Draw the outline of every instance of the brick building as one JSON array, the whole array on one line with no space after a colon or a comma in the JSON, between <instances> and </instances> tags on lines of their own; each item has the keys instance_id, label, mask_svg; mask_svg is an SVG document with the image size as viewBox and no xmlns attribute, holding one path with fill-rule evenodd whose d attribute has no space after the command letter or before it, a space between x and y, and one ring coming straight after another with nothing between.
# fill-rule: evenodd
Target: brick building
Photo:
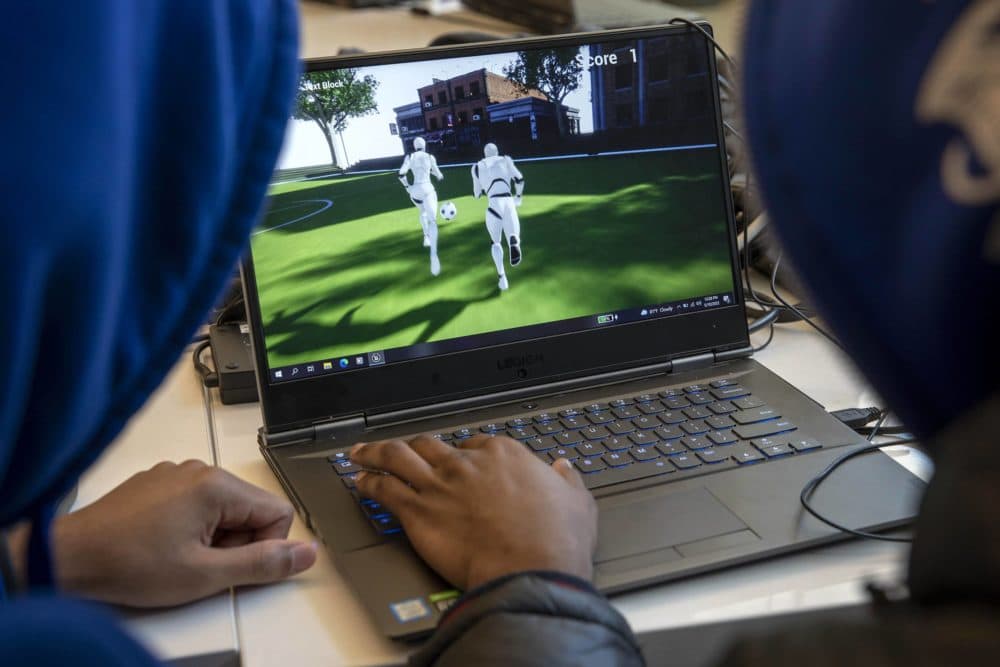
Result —
<instances>
[{"instance_id":1,"label":"brick building","mask_svg":"<svg viewBox=\"0 0 1000 667\"><path fill-rule=\"evenodd\" d=\"M692 56L693 50L679 39L659 38L617 45L591 45L591 56L617 54L619 64L591 68L592 98L595 131L609 130L703 120L710 110L706 94L705 79L708 75L703 62Z\"/></svg>"},{"instance_id":2,"label":"brick building","mask_svg":"<svg viewBox=\"0 0 1000 667\"><path fill-rule=\"evenodd\" d=\"M417 89L419 102L394 109L404 152L411 153L413 140L417 135L426 138L430 150L466 150L462 147L481 145L490 139L491 131L490 125L501 120L509 124L524 120L518 127L534 127L530 132L532 138L536 138L539 131L552 132L556 126L553 108L545 94L535 89L525 92L507 78L489 71L484 68L463 74L446 80L434 79L432 83ZM579 126L578 110L562 106L562 112L567 118L566 127L574 132ZM416 121L415 116L417 107L422 115L422 124ZM524 119L514 111L523 111Z\"/></svg>"}]
</instances>

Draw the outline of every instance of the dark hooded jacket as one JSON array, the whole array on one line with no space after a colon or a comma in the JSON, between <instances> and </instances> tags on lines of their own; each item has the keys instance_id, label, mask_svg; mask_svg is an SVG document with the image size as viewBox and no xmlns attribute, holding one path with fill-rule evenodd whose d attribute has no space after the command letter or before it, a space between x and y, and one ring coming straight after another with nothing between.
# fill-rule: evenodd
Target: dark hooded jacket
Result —
<instances>
[{"instance_id":1,"label":"dark hooded jacket","mask_svg":"<svg viewBox=\"0 0 1000 667\"><path fill-rule=\"evenodd\" d=\"M54 506L158 385L230 276L257 216L282 141L297 78L297 17L295 0L90 0L72 3L42 1L7 3L0 26L0 301L0 529L26 518L33 524L28 567L32 593L0 601L0 664L137 664L149 659L91 607L47 596L52 582L47 531Z\"/></svg>"},{"instance_id":2,"label":"dark hooded jacket","mask_svg":"<svg viewBox=\"0 0 1000 667\"><path fill-rule=\"evenodd\" d=\"M909 601L881 606L867 621L821 621L792 633L777 628L735 644L722 662L727 665L995 665L1000 651L1000 367L994 313L1000 296L1000 3L995 0L941 0L930 2L761 0L751 5L743 61L748 135L769 213L814 302L858 365L900 418L922 439L937 468L919 512L908 571ZM523 574L469 592L444 619L433 639L411 660L413 665L545 665L641 665L645 660L625 620L585 582L544 574Z\"/></svg>"}]
</instances>

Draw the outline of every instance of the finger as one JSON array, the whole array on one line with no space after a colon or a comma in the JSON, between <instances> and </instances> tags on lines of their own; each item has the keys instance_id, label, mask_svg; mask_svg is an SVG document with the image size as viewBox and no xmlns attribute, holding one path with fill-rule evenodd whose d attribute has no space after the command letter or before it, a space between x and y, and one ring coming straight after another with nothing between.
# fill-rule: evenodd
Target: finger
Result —
<instances>
[{"instance_id":1,"label":"finger","mask_svg":"<svg viewBox=\"0 0 1000 667\"><path fill-rule=\"evenodd\" d=\"M242 546L227 548L207 548L202 557L202 566L215 591L233 586L261 584L279 581L309 568L315 563L317 555L317 544L285 540L261 540Z\"/></svg>"},{"instance_id":2,"label":"finger","mask_svg":"<svg viewBox=\"0 0 1000 667\"><path fill-rule=\"evenodd\" d=\"M565 480L572 485L581 488L586 488L580 475L573 466L572 462L567 459L559 458L551 464L551 468Z\"/></svg>"},{"instance_id":3,"label":"finger","mask_svg":"<svg viewBox=\"0 0 1000 667\"><path fill-rule=\"evenodd\" d=\"M294 509L290 503L219 468L207 468L201 475L202 497L212 504L206 510L217 513L217 529L232 531L251 531L253 540L283 539L287 536L294 517Z\"/></svg>"},{"instance_id":4,"label":"finger","mask_svg":"<svg viewBox=\"0 0 1000 667\"><path fill-rule=\"evenodd\" d=\"M425 460L407 443L401 440L390 440L374 443L360 443L354 446L351 451L351 460L365 468L386 472L397 477L407 483L412 484L419 489L425 487L432 479L434 474L430 464Z\"/></svg>"},{"instance_id":5,"label":"finger","mask_svg":"<svg viewBox=\"0 0 1000 667\"><path fill-rule=\"evenodd\" d=\"M417 492L395 476L376 473L362 472L357 475L356 482L358 493L379 503L402 520L416 501L417 497Z\"/></svg>"},{"instance_id":6,"label":"finger","mask_svg":"<svg viewBox=\"0 0 1000 667\"><path fill-rule=\"evenodd\" d=\"M413 450L432 466L436 467L449 460L453 459L456 453L453 447L445 443L437 438L426 435L421 435L411 440L410 445Z\"/></svg>"}]
</instances>

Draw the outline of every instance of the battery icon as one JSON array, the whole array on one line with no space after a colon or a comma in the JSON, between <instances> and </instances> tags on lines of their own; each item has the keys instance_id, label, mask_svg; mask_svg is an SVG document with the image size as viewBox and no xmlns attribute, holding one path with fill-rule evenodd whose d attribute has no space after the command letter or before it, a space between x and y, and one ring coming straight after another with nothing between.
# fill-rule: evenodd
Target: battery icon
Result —
<instances>
[{"instance_id":1,"label":"battery icon","mask_svg":"<svg viewBox=\"0 0 1000 667\"><path fill-rule=\"evenodd\" d=\"M598 315L598 324L608 324L612 323L615 319L614 315L608 314L610 315Z\"/></svg>"}]
</instances>

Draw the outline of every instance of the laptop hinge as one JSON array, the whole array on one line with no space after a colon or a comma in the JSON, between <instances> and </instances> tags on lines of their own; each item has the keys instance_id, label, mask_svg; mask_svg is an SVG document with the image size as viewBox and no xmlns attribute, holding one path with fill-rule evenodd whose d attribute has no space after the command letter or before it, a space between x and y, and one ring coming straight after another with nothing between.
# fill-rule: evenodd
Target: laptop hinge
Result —
<instances>
[{"instance_id":1,"label":"laptop hinge","mask_svg":"<svg viewBox=\"0 0 1000 667\"><path fill-rule=\"evenodd\" d=\"M714 353L714 357L716 362L728 361L743 358L748 358L752 356L754 351L752 346L746 346L746 347Z\"/></svg>"},{"instance_id":2,"label":"laptop hinge","mask_svg":"<svg viewBox=\"0 0 1000 667\"><path fill-rule=\"evenodd\" d=\"M709 351L708 353L698 354L671 360L671 373L678 373L708 367L715 363L716 359L715 353Z\"/></svg>"},{"instance_id":3,"label":"laptop hinge","mask_svg":"<svg viewBox=\"0 0 1000 667\"><path fill-rule=\"evenodd\" d=\"M364 429L366 422L363 414L344 418L319 422L309 426L269 433L260 430L259 437L266 447L285 445L307 441L336 439L337 434L354 429L360 430Z\"/></svg>"}]
</instances>

